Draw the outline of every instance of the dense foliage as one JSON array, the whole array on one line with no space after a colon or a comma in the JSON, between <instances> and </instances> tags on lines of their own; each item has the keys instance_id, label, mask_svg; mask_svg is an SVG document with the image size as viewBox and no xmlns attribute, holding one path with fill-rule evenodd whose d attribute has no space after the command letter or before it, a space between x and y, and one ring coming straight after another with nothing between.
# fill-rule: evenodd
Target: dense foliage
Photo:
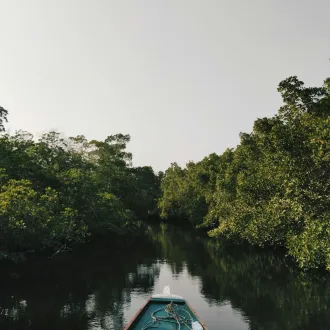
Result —
<instances>
[{"instance_id":1,"label":"dense foliage","mask_svg":"<svg viewBox=\"0 0 330 330\"><path fill-rule=\"evenodd\" d=\"M30 133L20 131L13 135L2 133L0 137L0 257L8 256L7 252L35 251L44 249L56 251L66 249L75 243L86 241L87 237L130 231L139 225L139 220L155 214L159 192L159 178L154 173L151 167L131 167L132 155L126 151L126 145L131 138L127 135L119 134L107 137L104 141L89 141L83 136L65 139L55 132L44 134L37 142ZM4 130L4 123L7 118L7 111L0 107L0 130Z\"/></svg>"},{"instance_id":2,"label":"dense foliage","mask_svg":"<svg viewBox=\"0 0 330 330\"><path fill-rule=\"evenodd\" d=\"M108 137L103 141L89 141L83 136L65 139L55 132L49 132L36 141L30 133L19 131L13 135L6 134L3 129L9 113L0 106L0 206L0 258L6 257L8 252L34 251L45 249L59 251L77 243L85 241L88 237L133 231L139 224L139 220L161 213L161 217L207 229L210 236L244 240L259 246L271 245L285 247L302 268L325 267L330 270L330 78L325 81L323 87L308 88L294 76L279 83L278 90L282 96L284 103L275 116L256 120L251 134L241 133L241 143L234 149L228 149L222 155L212 154L197 163L189 162L184 169L174 162L166 172L155 175L151 167L133 167L131 154L125 148L130 139L129 135L116 134Z\"/></svg>"},{"instance_id":3,"label":"dense foliage","mask_svg":"<svg viewBox=\"0 0 330 330\"><path fill-rule=\"evenodd\" d=\"M290 255L294 257L301 267L308 268L323 266L330 270L330 79L326 80L323 87L308 88L295 77L290 77L279 84L278 90L281 94L284 102L277 115L271 118L263 118L255 121L252 134L241 134L241 143L233 150L228 150L220 156L213 154L197 163L189 162L185 168L181 168L175 163L166 171L161 183L162 195L159 202L162 218L186 220L199 227L206 227L211 237L227 237L238 240L246 240L252 244L261 245L285 246Z\"/></svg>"}]
</instances>

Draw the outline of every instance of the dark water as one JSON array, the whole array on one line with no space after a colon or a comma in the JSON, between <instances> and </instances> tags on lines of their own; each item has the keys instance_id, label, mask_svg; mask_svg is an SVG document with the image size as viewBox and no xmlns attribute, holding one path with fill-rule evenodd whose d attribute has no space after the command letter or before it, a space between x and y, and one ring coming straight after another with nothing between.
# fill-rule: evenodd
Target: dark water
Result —
<instances>
[{"instance_id":1,"label":"dark water","mask_svg":"<svg viewBox=\"0 0 330 330\"><path fill-rule=\"evenodd\" d=\"M328 276L304 274L289 265L284 257L268 251L258 252L248 248L237 248L221 245L216 245L209 239L178 228L163 226L149 228L146 235L139 238L127 248L116 249L91 245L86 249L70 255L63 255L49 261L18 268L11 273L11 278L2 274L0 280L0 329L75 330L122 329L150 294L162 291L164 285L170 285L172 292L184 296L195 309L210 329L233 330L251 329L256 330L303 330L310 329L317 330L330 329L330 282Z\"/></svg>"}]
</instances>

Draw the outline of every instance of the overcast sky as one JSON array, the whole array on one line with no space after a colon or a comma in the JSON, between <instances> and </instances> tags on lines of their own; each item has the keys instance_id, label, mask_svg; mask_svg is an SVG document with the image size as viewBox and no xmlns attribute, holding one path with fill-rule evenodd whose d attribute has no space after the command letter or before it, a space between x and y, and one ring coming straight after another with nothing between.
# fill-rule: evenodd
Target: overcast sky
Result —
<instances>
[{"instance_id":1,"label":"overcast sky","mask_svg":"<svg viewBox=\"0 0 330 330\"><path fill-rule=\"evenodd\" d=\"M110 134L123 133L132 135L129 150L133 152L134 165L151 165L157 170L163 170L175 161L182 165L191 160L196 161L213 152L221 153L228 147L235 147L239 141L239 132L250 132L255 118L275 115L282 101L276 89L279 82L289 76L296 75L308 85L321 85L324 79L330 75L330 0L116 0L0 0L0 105L10 111L10 130L21 129L36 133L55 129L69 136L83 134L89 139L103 139Z\"/></svg>"}]
</instances>

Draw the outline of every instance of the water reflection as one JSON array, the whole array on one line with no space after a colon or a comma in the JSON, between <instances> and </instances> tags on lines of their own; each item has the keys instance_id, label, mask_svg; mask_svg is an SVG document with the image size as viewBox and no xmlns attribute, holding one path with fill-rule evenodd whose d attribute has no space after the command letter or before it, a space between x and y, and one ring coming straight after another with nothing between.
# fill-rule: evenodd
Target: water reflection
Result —
<instances>
[{"instance_id":1,"label":"water reflection","mask_svg":"<svg viewBox=\"0 0 330 330\"><path fill-rule=\"evenodd\" d=\"M330 284L328 276L304 274L291 267L282 256L270 251L256 252L249 248L239 248L223 244L218 245L206 238L185 230L169 226L164 225L157 227L148 227L146 235L137 239L131 246L117 250L106 247L90 247L72 255L64 255L49 261L22 268L17 268L11 280L1 281L0 288L0 329L60 329L69 330L122 329L124 325L134 314L149 295L162 290L163 286L169 284L173 292L183 295L194 307L210 329L243 330L283 329L285 330L330 329Z\"/></svg>"},{"instance_id":2,"label":"water reflection","mask_svg":"<svg viewBox=\"0 0 330 330\"><path fill-rule=\"evenodd\" d=\"M19 278L6 283L2 282L0 289L0 329L122 329L124 322L124 307L130 304L132 290L148 295L153 291L154 279L159 275L159 267L153 263L157 256L150 243L141 238L142 243L136 242L134 248L115 251L108 248L97 248L80 252L79 254L63 256L49 261L37 264L26 269L15 270L19 274ZM26 301L26 305L22 306L22 300Z\"/></svg>"}]
</instances>

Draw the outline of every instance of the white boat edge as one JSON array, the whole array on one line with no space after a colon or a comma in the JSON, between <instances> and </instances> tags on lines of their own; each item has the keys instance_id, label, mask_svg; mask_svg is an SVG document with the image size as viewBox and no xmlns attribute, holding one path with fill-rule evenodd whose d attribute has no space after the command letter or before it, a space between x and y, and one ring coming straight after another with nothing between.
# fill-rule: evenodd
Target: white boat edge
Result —
<instances>
[{"instance_id":1,"label":"white boat edge","mask_svg":"<svg viewBox=\"0 0 330 330\"><path fill-rule=\"evenodd\" d=\"M163 290L163 293L159 294L155 294L150 297L152 298L169 299L180 299L184 300L184 298L178 295L171 294L170 292L170 288L169 286L165 286Z\"/></svg>"},{"instance_id":2,"label":"white boat edge","mask_svg":"<svg viewBox=\"0 0 330 330\"><path fill-rule=\"evenodd\" d=\"M180 299L184 300L184 298L180 296L172 294L155 294L150 297L152 298L157 298L172 299L170 298L175 299Z\"/></svg>"}]
</instances>

